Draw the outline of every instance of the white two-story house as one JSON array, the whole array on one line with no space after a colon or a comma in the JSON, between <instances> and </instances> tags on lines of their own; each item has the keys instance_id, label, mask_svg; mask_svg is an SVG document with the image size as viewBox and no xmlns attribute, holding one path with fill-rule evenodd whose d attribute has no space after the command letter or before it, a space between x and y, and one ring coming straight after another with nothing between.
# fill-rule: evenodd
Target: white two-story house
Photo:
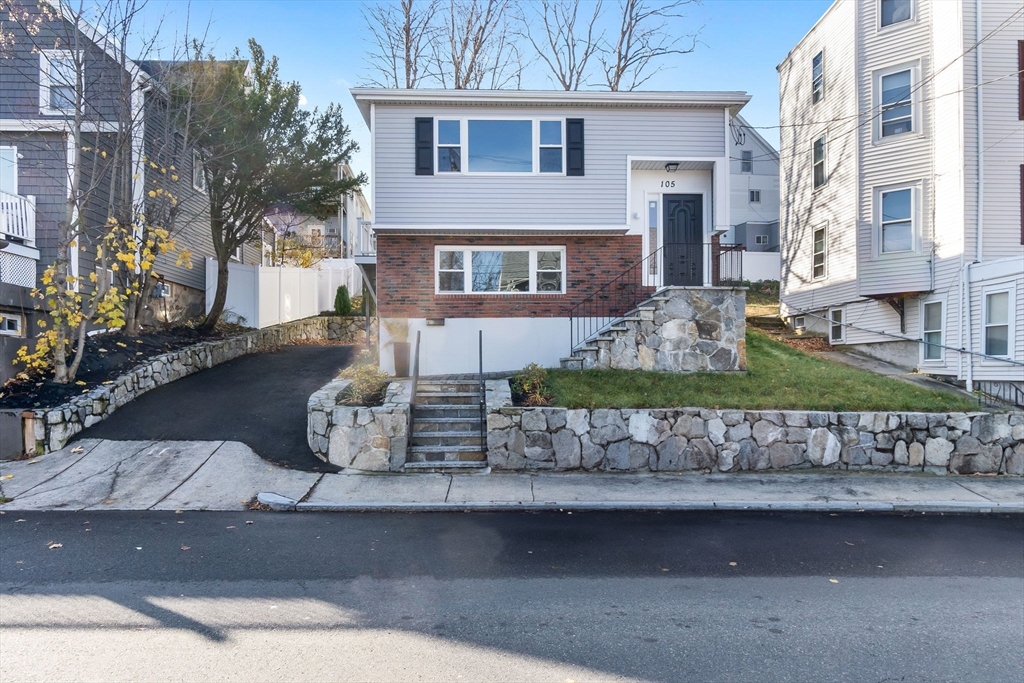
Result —
<instances>
[{"instance_id":1,"label":"white two-story house","mask_svg":"<svg viewBox=\"0 0 1024 683\"><path fill-rule=\"evenodd\" d=\"M824 331L833 344L843 344L923 373L947 377L1017 403L1024 403L1024 76L1024 8L1015 0L837 0L779 66L781 101L781 173L782 313L794 327Z\"/></svg>"},{"instance_id":2,"label":"white two-story house","mask_svg":"<svg viewBox=\"0 0 1024 683\"><path fill-rule=\"evenodd\" d=\"M532 362L555 367L574 345L570 323L581 302L616 290L615 279L638 274L649 293L663 286L711 286L724 278L718 239L730 229L730 161L734 147L733 119L750 97L741 92L597 92L404 90L358 89L351 91L371 131L374 222L382 369L395 370L390 341L412 341L421 333L420 370L421 374L466 373L478 369L478 334L482 332L484 371L514 370Z\"/></svg>"}]
</instances>

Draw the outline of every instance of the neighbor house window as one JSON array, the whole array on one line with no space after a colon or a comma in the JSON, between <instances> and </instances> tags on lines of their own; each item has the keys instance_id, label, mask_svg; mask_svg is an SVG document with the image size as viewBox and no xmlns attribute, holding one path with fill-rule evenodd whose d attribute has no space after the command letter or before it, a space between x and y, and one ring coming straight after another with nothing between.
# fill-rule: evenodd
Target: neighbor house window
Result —
<instances>
[{"instance_id":1,"label":"neighbor house window","mask_svg":"<svg viewBox=\"0 0 1024 683\"><path fill-rule=\"evenodd\" d=\"M826 256L827 248L826 229L823 227L813 230L812 266L813 272L813 279L820 279L826 277Z\"/></svg>"},{"instance_id":2,"label":"neighbor house window","mask_svg":"<svg viewBox=\"0 0 1024 683\"><path fill-rule=\"evenodd\" d=\"M461 122L457 120L438 120L437 141L437 169L439 173L461 172L462 168L461 137Z\"/></svg>"},{"instance_id":3,"label":"neighbor house window","mask_svg":"<svg viewBox=\"0 0 1024 683\"><path fill-rule=\"evenodd\" d=\"M769 240L767 235L755 235L755 245L767 245Z\"/></svg>"},{"instance_id":4,"label":"neighbor house window","mask_svg":"<svg viewBox=\"0 0 1024 683\"><path fill-rule=\"evenodd\" d=\"M19 314L0 313L0 335L9 336L22 336L22 318Z\"/></svg>"},{"instance_id":5,"label":"neighbor house window","mask_svg":"<svg viewBox=\"0 0 1024 683\"><path fill-rule=\"evenodd\" d=\"M826 158L826 138L823 136L814 141L813 146L813 187L817 188L825 185L827 181L826 168L825 164Z\"/></svg>"},{"instance_id":6,"label":"neighbor house window","mask_svg":"<svg viewBox=\"0 0 1024 683\"><path fill-rule=\"evenodd\" d=\"M926 302L922 308L922 338L925 343L923 349L923 359L926 361L941 360L943 356L942 350L943 308L942 302Z\"/></svg>"},{"instance_id":7,"label":"neighbor house window","mask_svg":"<svg viewBox=\"0 0 1024 683\"><path fill-rule=\"evenodd\" d=\"M909 68L898 72L882 76L880 82L881 137L887 137L913 131L912 79L912 72Z\"/></svg>"},{"instance_id":8,"label":"neighbor house window","mask_svg":"<svg viewBox=\"0 0 1024 683\"><path fill-rule=\"evenodd\" d=\"M812 103L816 103L823 99L823 53L819 52L812 60Z\"/></svg>"},{"instance_id":9,"label":"neighbor house window","mask_svg":"<svg viewBox=\"0 0 1024 683\"><path fill-rule=\"evenodd\" d=\"M985 354L992 356L1009 356L1009 339L1011 303L1010 291L998 291L985 294L984 309L984 326Z\"/></svg>"},{"instance_id":10,"label":"neighbor house window","mask_svg":"<svg viewBox=\"0 0 1024 683\"><path fill-rule=\"evenodd\" d=\"M829 310L829 320L830 326L829 339L831 343L840 343L844 341L844 309L838 308Z\"/></svg>"},{"instance_id":11,"label":"neighbor house window","mask_svg":"<svg viewBox=\"0 0 1024 683\"><path fill-rule=\"evenodd\" d=\"M741 173L752 173L753 169L753 152L749 150L743 150L741 153Z\"/></svg>"},{"instance_id":12,"label":"neighbor house window","mask_svg":"<svg viewBox=\"0 0 1024 683\"><path fill-rule=\"evenodd\" d=\"M241 244L239 244L232 253L230 258L241 263L244 259L244 246Z\"/></svg>"},{"instance_id":13,"label":"neighbor house window","mask_svg":"<svg viewBox=\"0 0 1024 683\"><path fill-rule=\"evenodd\" d=\"M761 199L761 194L760 190L749 190L749 203L760 203Z\"/></svg>"},{"instance_id":14,"label":"neighbor house window","mask_svg":"<svg viewBox=\"0 0 1024 683\"><path fill-rule=\"evenodd\" d=\"M18 164L17 149L14 147L0 147L0 191L15 195L18 194Z\"/></svg>"},{"instance_id":15,"label":"neighbor house window","mask_svg":"<svg viewBox=\"0 0 1024 683\"><path fill-rule=\"evenodd\" d=\"M541 120L539 124L539 172L544 173L563 173L563 124L562 120L546 121Z\"/></svg>"},{"instance_id":16,"label":"neighbor house window","mask_svg":"<svg viewBox=\"0 0 1024 683\"><path fill-rule=\"evenodd\" d=\"M77 71L73 52L67 50L43 50L40 54L40 107L43 113L52 114L61 114L73 111L76 105Z\"/></svg>"},{"instance_id":17,"label":"neighbor house window","mask_svg":"<svg viewBox=\"0 0 1024 683\"><path fill-rule=\"evenodd\" d=\"M913 0L880 0L880 10L881 12L880 23L881 28L912 19Z\"/></svg>"},{"instance_id":18,"label":"neighbor house window","mask_svg":"<svg viewBox=\"0 0 1024 683\"><path fill-rule=\"evenodd\" d=\"M192 157L193 162L192 166L193 188L201 192L206 192L206 181L203 163L198 153L194 151Z\"/></svg>"},{"instance_id":19,"label":"neighbor house window","mask_svg":"<svg viewBox=\"0 0 1024 683\"><path fill-rule=\"evenodd\" d=\"M565 252L563 247L506 247L498 248L464 247L439 247L436 253L437 275L436 287L438 293L492 294L499 293L563 293L565 289Z\"/></svg>"},{"instance_id":20,"label":"neighbor house window","mask_svg":"<svg viewBox=\"0 0 1024 683\"><path fill-rule=\"evenodd\" d=\"M881 253L888 253L910 251L914 248L913 207L913 190L909 188L880 192L880 231Z\"/></svg>"},{"instance_id":21,"label":"neighbor house window","mask_svg":"<svg viewBox=\"0 0 1024 683\"><path fill-rule=\"evenodd\" d=\"M793 327L797 330L801 330L805 329L806 325L804 316L797 316L793 318Z\"/></svg>"}]
</instances>

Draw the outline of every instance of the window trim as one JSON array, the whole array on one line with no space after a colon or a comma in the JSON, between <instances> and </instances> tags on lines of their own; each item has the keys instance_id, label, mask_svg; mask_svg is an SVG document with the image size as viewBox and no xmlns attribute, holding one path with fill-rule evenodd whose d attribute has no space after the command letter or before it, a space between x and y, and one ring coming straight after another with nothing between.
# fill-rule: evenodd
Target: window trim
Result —
<instances>
[{"instance_id":1,"label":"window trim","mask_svg":"<svg viewBox=\"0 0 1024 683\"><path fill-rule=\"evenodd\" d=\"M920 68L920 61L905 62L872 71L872 112L873 120L872 143L876 145L911 137L920 137L924 135L921 129L921 108L920 95L921 91ZM910 82L911 130L887 136L882 136L882 116L883 112L882 95L882 81L884 77L900 73L905 71L910 71Z\"/></svg>"},{"instance_id":2,"label":"window trim","mask_svg":"<svg viewBox=\"0 0 1024 683\"><path fill-rule=\"evenodd\" d=\"M758 234L754 236L755 238L755 245L768 245L769 241L769 235Z\"/></svg>"},{"instance_id":3,"label":"window trim","mask_svg":"<svg viewBox=\"0 0 1024 683\"><path fill-rule=\"evenodd\" d=\"M877 258L884 258L892 256L916 253L920 248L920 228L919 219L920 183L913 183L879 187L875 188L873 193L874 233L875 246L874 253ZM884 251L882 208L883 195L904 190L910 190L911 194L910 206L911 210L910 220L911 226L911 249L896 251ZM903 219L889 221L889 223L906 222Z\"/></svg>"},{"instance_id":4,"label":"window trim","mask_svg":"<svg viewBox=\"0 0 1024 683\"><path fill-rule=\"evenodd\" d=\"M799 330L806 329L806 319L804 315L794 316L792 320L793 330Z\"/></svg>"},{"instance_id":5,"label":"window trim","mask_svg":"<svg viewBox=\"0 0 1024 683\"><path fill-rule=\"evenodd\" d=\"M488 114L473 116L438 116L434 118L433 160L436 165L438 147L454 147L456 146L439 144L438 126L441 121L460 121L460 136L461 170L457 172L439 172L434 174L443 177L459 177L468 175L483 177L501 177L505 178L522 177L567 177L568 160L567 153L567 132L566 117L548 116L533 116ZM470 144L468 126L470 120L479 121L528 121L532 123L531 132L532 139L531 172L504 171L469 171ZM540 150L542 148L560 148L562 152L562 169L560 173L540 171ZM540 145L540 121L557 121L561 123L562 145Z\"/></svg>"},{"instance_id":6,"label":"window trim","mask_svg":"<svg viewBox=\"0 0 1024 683\"><path fill-rule=\"evenodd\" d=\"M18 150L17 146L11 145L0 144L0 150L3 150L7 149L12 150L14 163L14 174L13 178L14 182L14 187L13 194L18 195L19 193L19 165Z\"/></svg>"},{"instance_id":7,"label":"window trim","mask_svg":"<svg viewBox=\"0 0 1024 683\"><path fill-rule=\"evenodd\" d=\"M824 100L825 95L824 86L824 49L820 49L812 58L811 63L811 83L812 87L811 94L811 102L813 106ZM815 86L819 79L814 77L814 61L820 57L821 59L821 68L820 85Z\"/></svg>"},{"instance_id":8,"label":"window trim","mask_svg":"<svg viewBox=\"0 0 1024 683\"><path fill-rule=\"evenodd\" d=\"M232 253L229 257L229 260L233 260L240 263L244 263L244 244L239 244Z\"/></svg>"},{"instance_id":9,"label":"window trim","mask_svg":"<svg viewBox=\"0 0 1024 683\"><path fill-rule=\"evenodd\" d=\"M0 312L0 336L17 337L24 337L25 321L24 315L19 313ZM18 328L12 331L6 329L6 325L2 324L6 320L11 320L15 321Z\"/></svg>"},{"instance_id":10,"label":"window trim","mask_svg":"<svg viewBox=\"0 0 1024 683\"><path fill-rule=\"evenodd\" d=\"M895 30L895 27L903 27L916 24L918 17L918 9L916 0L910 0L911 6L911 14L909 18L904 20L892 23L885 26L882 25L882 4L883 0L878 0L876 4L876 31L880 33Z\"/></svg>"},{"instance_id":11,"label":"window trim","mask_svg":"<svg viewBox=\"0 0 1024 683\"><path fill-rule=\"evenodd\" d=\"M755 204L753 203L761 204L761 189L748 189L748 203ZM756 199L754 198L756 193Z\"/></svg>"},{"instance_id":12,"label":"window trim","mask_svg":"<svg viewBox=\"0 0 1024 683\"><path fill-rule=\"evenodd\" d=\"M845 344L846 319L845 312L845 307L833 307L828 309L828 326L829 324L828 339L830 344ZM833 337L833 327L838 324L840 327L841 337ZM833 315L836 311L841 315L837 323Z\"/></svg>"},{"instance_id":13,"label":"window trim","mask_svg":"<svg viewBox=\"0 0 1024 683\"><path fill-rule=\"evenodd\" d=\"M812 180L813 190L816 191L827 186L829 181L828 164L828 141L826 132L812 139ZM822 163L823 175L824 178L821 184L817 184L814 171L818 163ZM819 141L822 141L822 158L821 162L815 162L814 157L815 147Z\"/></svg>"},{"instance_id":14,"label":"window trim","mask_svg":"<svg viewBox=\"0 0 1024 683\"><path fill-rule=\"evenodd\" d=\"M65 116L74 112L74 107L67 109L59 109L51 106L50 92L53 85L50 72L50 62L56 58L59 61L63 59L74 60L75 51L67 49L44 49L39 51L39 106L41 115ZM77 91L77 81L75 87Z\"/></svg>"},{"instance_id":15,"label":"window trim","mask_svg":"<svg viewBox=\"0 0 1024 683\"><path fill-rule=\"evenodd\" d=\"M435 296L564 296L567 291L567 274L566 245L435 245L433 266ZM485 251L505 252L510 251L523 251L529 253L529 291L472 291L472 252L483 252ZM561 291L537 291L537 252L552 252L553 250L561 253L561 270L547 272L561 272ZM440 291L440 255L442 251L446 252L463 251L463 267L464 279L462 292Z\"/></svg>"},{"instance_id":16,"label":"window trim","mask_svg":"<svg viewBox=\"0 0 1024 683\"><path fill-rule=\"evenodd\" d=\"M828 278L828 227L826 223L812 229L812 258L811 262L812 268L812 281L824 280ZM822 249L821 253L822 257L822 273L819 277L815 275L815 257L819 254L815 250L815 235L819 230L823 232Z\"/></svg>"},{"instance_id":17,"label":"window trim","mask_svg":"<svg viewBox=\"0 0 1024 683\"><path fill-rule=\"evenodd\" d=\"M207 194L206 182L203 162L199 155L198 151L194 150L192 152L192 169L191 167L192 183L193 189L203 194ZM199 177L202 177L202 185L197 185L196 181L197 177L197 170L201 171Z\"/></svg>"},{"instance_id":18,"label":"window trim","mask_svg":"<svg viewBox=\"0 0 1024 683\"><path fill-rule=\"evenodd\" d=\"M436 175L459 175L465 172L465 167L468 162L468 158L463 152L464 148L469 146L464 142L465 138L464 127L460 118L447 118L435 117L433 136L434 141L433 160L436 170ZM441 169L438 156L440 148L451 149L458 149L460 158L460 169L458 172ZM442 121L457 121L460 123L459 132L459 144L443 143L440 142L439 128Z\"/></svg>"},{"instance_id":19,"label":"window trim","mask_svg":"<svg viewBox=\"0 0 1024 683\"><path fill-rule=\"evenodd\" d=\"M1011 281L1000 284L983 287L981 299L981 316L982 322L980 340L984 354L993 358L1013 358L1015 353L1015 329L1016 325L1015 314L1016 298L1015 283ZM986 341L986 334L989 327L987 298L993 294L1007 293L1007 319L1005 325L1007 329L1007 351L1006 355L989 354ZM1005 323L997 323L1001 327Z\"/></svg>"},{"instance_id":20,"label":"window trim","mask_svg":"<svg viewBox=\"0 0 1024 683\"><path fill-rule=\"evenodd\" d=\"M753 152L752 150L741 150L740 167L740 172L743 174L753 174L754 163ZM749 164L749 170L744 170L744 166Z\"/></svg>"},{"instance_id":21,"label":"window trim","mask_svg":"<svg viewBox=\"0 0 1024 683\"><path fill-rule=\"evenodd\" d=\"M944 347L946 339L946 316L947 310L945 298L938 298L929 300L921 300L919 312L921 345L920 343L920 363L926 364L945 365L945 351ZM925 328L925 323L926 319L925 310L930 305L940 305L940 327L936 330L929 330ZM932 345L925 341L925 335L930 332L939 332L940 336L938 353L940 354L938 358L927 358L927 348Z\"/></svg>"}]
</instances>

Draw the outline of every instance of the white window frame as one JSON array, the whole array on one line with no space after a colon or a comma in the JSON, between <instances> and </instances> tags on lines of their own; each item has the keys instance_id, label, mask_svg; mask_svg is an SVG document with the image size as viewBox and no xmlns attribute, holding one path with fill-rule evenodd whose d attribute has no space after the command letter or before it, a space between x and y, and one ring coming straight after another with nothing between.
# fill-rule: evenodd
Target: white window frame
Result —
<instances>
[{"instance_id":1,"label":"white window frame","mask_svg":"<svg viewBox=\"0 0 1024 683\"><path fill-rule=\"evenodd\" d=\"M761 203L761 189L752 189L748 191L748 195L749 203Z\"/></svg>"},{"instance_id":2,"label":"white window frame","mask_svg":"<svg viewBox=\"0 0 1024 683\"><path fill-rule=\"evenodd\" d=\"M769 242L769 235L762 235L758 234L760 235L755 235L755 245L767 245Z\"/></svg>"},{"instance_id":3,"label":"white window frame","mask_svg":"<svg viewBox=\"0 0 1024 683\"><path fill-rule=\"evenodd\" d=\"M204 165L197 151L193 149L192 154L192 166L191 170L192 178L192 183L193 189L204 194L208 193L207 192L206 182L205 178ZM202 178L201 184L197 184L197 178ZM199 172L197 176L197 171Z\"/></svg>"},{"instance_id":4,"label":"white window frame","mask_svg":"<svg viewBox=\"0 0 1024 683\"><path fill-rule=\"evenodd\" d=\"M824 97L824 50L822 49L812 57L811 63L812 77L812 84L811 101L813 105L823 101ZM815 78L814 73L814 60L821 57L821 69L820 86L816 85L819 79ZM818 93L816 99L815 94Z\"/></svg>"},{"instance_id":5,"label":"white window frame","mask_svg":"<svg viewBox=\"0 0 1024 683\"><path fill-rule=\"evenodd\" d=\"M531 117L510 115L482 115L478 116L449 116L435 117L434 126L433 163L437 163L438 147L456 147L455 145L439 144L438 127L441 121L460 121L460 140L461 170L457 172L436 172L435 177L458 177L466 175L502 177L506 178L539 176L546 177L566 177L567 166L565 118L546 116ZM470 120L479 121L532 121L532 164L530 172L500 171L473 172L469 170L470 160L470 143L468 125ZM546 148L562 148L562 169L560 173L540 171L540 150L542 146ZM562 145L540 145L540 125L541 121L551 122L556 121L561 122L562 138Z\"/></svg>"},{"instance_id":6,"label":"white window frame","mask_svg":"<svg viewBox=\"0 0 1024 683\"><path fill-rule=\"evenodd\" d=\"M754 162L752 150L741 150L740 168L741 174L753 174L753 166ZM749 168L744 169L747 164L749 164Z\"/></svg>"},{"instance_id":7,"label":"white window frame","mask_svg":"<svg viewBox=\"0 0 1024 683\"><path fill-rule=\"evenodd\" d=\"M827 186L829 181L828 164L828 160L829 148L827 134L823 133L813 138L812 143L811 157L812 167L812 190L816 191ZM815 147L818 141L822 141L822 145L823 153L821 162L814 162L814 153ZM815 173L814 173L817 163L822 164L824 178L821 184L816 184Z\"/></svg>"},{"instance_id":8,"label":"white window frame","mask_svg":"<svg viewBox=\"0 0 1024 683\"><path fill-rule=\"evenodd\" d=\"M882 144L908 137L919 137L923 135L921 128L921 108L920 96L922 89L920 85L920 61L902 63L877 70L872 73L873 123L873 145ZM912 130L887 136L882 136L882 77L893 75L904 71L910 71L910 90L911 122Z\"/></svg>"},{"instance_id":9,"label":"white window frame","mask_svg":"<svg viewBox=\"0 0 1024 683\"><path fill-rule=\"evenodd\" d=\"M19 160L17 148L16 146L6 145L0 145L0 150L11 150L13 157L14 172L13 177L14 187L13 194L18 195L19 181L18 175L19 167Z\"/></svg>"},{"instance_id":10,"label":"white window frame","mask_svg":"<svg viewBox=\"0 0 1024 683\"><path fill-rule=\"evenodd\" d=\"M894 255L909 254L918 252L920 247L919 203L920 199L920 184L905 184L875 188L873 193L874 211L874 226L875 254L877 258L886 258ZM911 214L910 218L911 226L911 248L907 250L893 251L883 251L884 242L883 235L882 205L883 195L904 190L911 190ZM901 220L890 221L890 223L905 222Z\"/></svg>"},{"instance_id":11,"label":"white window frame","mask_svg":"<svg viewBox=\"0 0 1024 683\"><path fill-rule=\"evenodd\" d=\"M896 27L903 27L915 24L918 18L918 9L916 0L910 0L911 6L911 14L908 19L900 21L884 26L882 24L882 0L877 0L876 9L876 30L879 32L885 32L899 29Z\"/></svg>"},{"instance_id":12,"label":"white window frame","mask_svg":"<svg viewBox=\"0 0 1024 683\"><path fill-rule=\"evenodd\" d=\"M15 313L0 312L0 336L23 337L25 324L23 315ZM7 321L14 321L16 325L16 329L12 330L7 330Z\"/></svg>"},{"instance_id":13,"label":"white window frame","mask_svg":"<svg viewBox=\"0 0 1024 683\"><path fill-rule=\"evenodd\" d=\"M920 304L919 316L921 332L921 339L920 362L923 364L945 364L945 351L944 347L946 339L946 315L947 311L945 298L922 300ZM932 305L939 305L940 309L940 325L938 329L926 329L925 325L926 317L925 312L927 307ZM940 336L938 347L939 358L927 358L927 350L930 345L926 340L925 334L934 332L938 332Z\"/></svg>"},{"instance_id":14,"label":"white window frame","mask_svg":"<svg viewBox=\"0 0 1024 683\"><path fill-rule=\"evenodd\" d=\"M562 245L502 245L498 246L464 245L436 245L434 257L435 295L442 296L463 296L467 295L478 296L560 296L566 293L567 279L566 247ZM522 292L510 292L504 291L490 292L472 291L472 252L483 252L485 251L505 252L514 251L529 252L529 290ZM561 291L550 292L537 290L537 252L561 252ZM440 271L438 267L440 260L440 252L452 252L463 251L463 260L464 286L462 292L440 291Z\"/></svg>"},{"instance_id":15,"label":"white window frame","mask_svg":"<svg viewBox=\"0 0 1024 683\"><path fill-rule=\"evenodd\" d=\"M239 244L232 253L229 257L229 259L239 262L244 262L244 244Z\"/></svg>"},{"instance_id":16,"label":"white window frame","mask_svg":"<svg viewBox=\"0 0 1024 683\"><path fill-rule=\"evenodd\" d=\"M468 147L465 130L462 119L455 117L439 117L434 119L434 125L433 138L434 142L433 161L437 170L436 174L441 176L448 175L460 175L465 172L468 161L467 155L464 152ZM441 148L452 149L459 149L460 169L458 172L447 170L442 171L438 162L438 153ZM460 126L459 131L459 144L445 143L440 143L439 130L441 121L454 121L459 122Z\"/></svg>"},{"instance_id":17,"label":"white window frame","mask_svg":"<svg viewBox=\"0 0 1024 683\"><path fill-rule=\"evenodd\" d=\"M812 242L811 279L814 281L827 279L828 275L828 226L827 224L812 228L811 235ZM819 253L815 251L815 235L819 230L823 232L822 249L821 253L822 257L822 273L819 277L815 275L815 256Z\"/></svg>"},{"instance_id":18,"label":"white window frame","mask_svg":"<svg viewBox=\"0 0 1024 683\"><path fill-rule=\"evenodd\" d=\"M845 343L845 334L846 324L845 307L828 308L828 339L830 344L841 344ZM837 325L839 325L841 337L833 337L833 329ZM837 323L833 313L839 313L839 318Z\"/></svg>"},{"instance_id":19,"label":"white window frame","mask_svg":"<svg viewBox=\"0 0 1024 683\"><path fill-rule=\"evenodd\" d=\"M981 309L982 322L980 342L985 355L995 358L1015 358L1015 330L1016 326L1015 315L1016 298L1015 285L1012 281L1002 284L983 287L981 301ZM989 295L1008 293L1007 310L1007 319L1005 325L1007 329L1007 353L1003 355L989 354L986 342L986 333L989 326L987 300ZM1003 323L997 323L993 325L1003 326Z\"/></svg>"},{"instance_id":20,"label":"white window frame","mask_svg":"<svg viewBox=\"0 0 1024 683\"><path fill-rule=\"evenodd\" d=\"M806 329L806 323L805 316L801 315L802 316L793 316L793 326L794 330L799 330Z\"/></svg>"},{"instance_id":21,"label":"white window frame","mask_svg":"<svg viewBox=\"0 0 1024 683\"><path fill-rule=\"evenodd\" d=\"M46 49L39 52L40 63L39 94L40 113L44 115L67 115L74 112L74 108L66 109L59 109L51 106L50 90L53 85L51 80L50 67L51 61L74 60L74 51L64 49ZM77 90L77 81L75 86Z\"/></svg>"}]
</instances>

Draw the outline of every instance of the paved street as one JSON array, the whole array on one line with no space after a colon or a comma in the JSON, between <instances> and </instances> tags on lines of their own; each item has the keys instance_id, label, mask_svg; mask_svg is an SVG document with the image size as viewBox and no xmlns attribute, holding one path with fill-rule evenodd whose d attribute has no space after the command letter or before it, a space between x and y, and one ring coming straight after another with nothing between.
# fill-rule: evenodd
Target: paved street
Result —
<instances>
[{"instance_id":1,"label":"paved street","mask_svg":"<svg viewBox=\"0 0 1024 683\"><path fill-rule=\"evenodd\" d=\"M47 513L10 511L0 516L0 681L320 680L679 681L1017 681L1024 675L1019 646L1024 642L1024 518L995 516L698 513L280 514L249 512L137 512Z\"/></svg>"}]
</instances>

